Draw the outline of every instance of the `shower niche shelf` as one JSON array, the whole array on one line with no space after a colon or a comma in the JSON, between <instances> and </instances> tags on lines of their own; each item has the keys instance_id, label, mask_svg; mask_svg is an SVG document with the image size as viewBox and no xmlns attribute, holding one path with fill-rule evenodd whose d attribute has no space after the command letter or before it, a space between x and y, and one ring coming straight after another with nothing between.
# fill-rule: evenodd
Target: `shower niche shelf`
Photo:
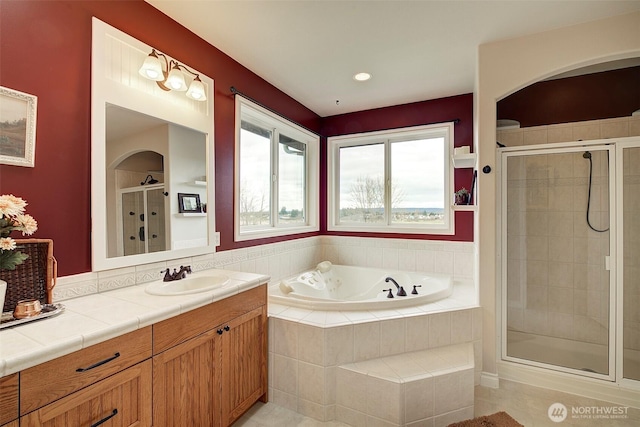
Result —
<instances>
[{"instance_id":1,"label":"shower niche shelf","mask_svg":"<svg viewBox=\"0 0 640 427\"><path fill-rule=\"evenodd\" d=\"M452 160L454 168L472 168L475 166L477 154L475 153L471 153L469 154L458 154L452 156Z\"/></svg>"},{"instance_id":2,"label":"shower niche shelf","mask_svg":"<svg viewBox=\"0 0 640 427\"><path fill-rule=\"evenodd\" d=\"M475 205L452 205L453 210L456 211L475 211L477 210L477 206Z\"/></svg>"}]
</instances>

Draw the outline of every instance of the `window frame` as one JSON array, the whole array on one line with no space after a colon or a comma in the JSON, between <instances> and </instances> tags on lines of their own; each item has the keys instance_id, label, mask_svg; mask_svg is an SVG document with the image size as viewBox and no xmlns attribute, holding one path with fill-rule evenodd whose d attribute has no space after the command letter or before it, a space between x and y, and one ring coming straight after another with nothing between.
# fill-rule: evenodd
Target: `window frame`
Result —
<instances>
[{"instance_id":1,"label":"window frame","mask_svg":"<svg viewBox=\"0 0 640 427\"><path fill-rule=\"evenodd\" d=\"M319 155L320 139L318 135L302 127L242 96L236 94L235 105L235 150L234 173L234 241L245 241L257 239L292 235L302 233L319 231ZM254 226L248 229L241 227L240 218L240 193L241 189L240 174L241 170L240 157L242 120L271 131L270 164L271 183L269 192L270 200L270 214L271 220L269 224ZM280 134L293 138L306 145L304 186L305 192L304 210L305 216L304 224L289 225L278 222L279 202L278 150Z\"/></svg>"},{"instance_id":2,"label":"window frame","mask_svg":"<svg viewBox=\"0 0 640 427\"><path fill-rule=\"evenodd\" d=\"M452 161L454 142L454 122L447 122L437 124L416 126L330 137L327 140L327 230L339 232L360 232L383 233L455 235L455 215L452 203L452 196L454 189L454 168ZM390 148L392 143L420 139L428 139L443 137L445 145L443 158L444 174L444 204L443 208L444 224L438 226L394 223L390 220L391 198L388 190L392 179ZM383 142L384 150L385 213L386 222L381 224L361 225L340 223L339 219L340 199L340 164L339 153L341 148L348 147L369 145Z\"/></svg>"}]
</instances>

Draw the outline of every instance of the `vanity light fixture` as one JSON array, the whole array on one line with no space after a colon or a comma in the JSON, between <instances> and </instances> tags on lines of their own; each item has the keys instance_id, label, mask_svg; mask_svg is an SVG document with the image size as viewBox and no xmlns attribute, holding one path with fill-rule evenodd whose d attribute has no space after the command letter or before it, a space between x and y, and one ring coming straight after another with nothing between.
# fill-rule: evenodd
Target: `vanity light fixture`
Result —
<instances>
[{"instance_id":1,"label":"vanity light fixture","mask_svg":"<svg viewBox=\"0 0 640 427\"><path fill-rule=\"evenodd\" d=\"M166 91L174 90L179 91L186 91L186 96L193 100L204 101L207 99L204 85L197 74L185 66L172 59L168 60L164 54L157 52L154 48L147 57L139 70L140 75L157 83L160 88ZM188 87L185 80L184 71L194 76L193 80ZM164 61L164 65L160 58L161 56Z\"/></svg>"},{"instance_id":2,"label":"vanity light fixture","mask_svg":"<svg viewBox=\"0 0 640 427\"><path fill-rule=\"evenodd\" d=\"M353 76L354 80L362 82L371 79L371 74L364 72L360 72L362 73L358 73Z\"/></svg>"}]
</instances>

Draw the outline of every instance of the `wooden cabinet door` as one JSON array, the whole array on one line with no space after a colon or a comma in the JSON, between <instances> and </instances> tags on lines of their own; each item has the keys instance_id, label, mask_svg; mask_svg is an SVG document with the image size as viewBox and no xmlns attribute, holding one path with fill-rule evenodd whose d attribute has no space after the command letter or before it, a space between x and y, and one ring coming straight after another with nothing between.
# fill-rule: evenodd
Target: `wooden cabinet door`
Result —
<instances>
[{"instance_id":1,"label":"wooden cabinet door","mask_svg":"<svg viewBox=\"0 0 640 427\"><path fill-rule=\"evenodd\" d=\"M20 422L21 427L48 427L63 426L67 427L108 426L133 426L140 427L152 425L151 408L151 386L152 371L151 361L147 360L118 373L23 416Z\"/></svg>"},{"instance_id":2,"label":"wooden cabinet door","mask_svg":"<svg viewBox=\"0 0 640 427\"><path fill-rule=\"evenodd\" d=\"M220 336L222 343L222 360L220 370L222 385L222 425L227 426L236 420L261 397L266 402L267 384L267 352L266 327L267 321L266 306L262 306L234 319L223 326L223 332Z\"/></svg>"},{"instance_id":3,"label":"wooden cabinet door","mask_svg":"<svg viewBox=\"0 0 640 427\"><path fill-rule=\"evenodd\" d=\"M192 426L207 427L220 425L219 407L220 383L216 375L216 368L220 357L219 352L219 333L214 329L171 348L153 357L153 414L155 426Z\"/></svg>"},{"instance_id":4,"label":"wooden cabinet door","mask_svg":"<svg viewBox=\"0 0 640 427\"><path fill-rule=\"evenodd\" d=\"M0 426L13 420L17 420L19 413L18 414L19 377L17 373L1 378L0 379Z\"/></svg>"}]
</instances>

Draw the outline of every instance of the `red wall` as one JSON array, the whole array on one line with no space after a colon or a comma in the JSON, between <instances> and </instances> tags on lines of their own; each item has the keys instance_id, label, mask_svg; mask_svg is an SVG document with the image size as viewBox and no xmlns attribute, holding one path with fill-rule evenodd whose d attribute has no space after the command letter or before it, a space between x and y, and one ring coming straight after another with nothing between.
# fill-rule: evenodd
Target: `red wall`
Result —
<instances>
[{"instance_id":1,"label":"red wall","mask_svg":"<svg viewBox=\"0 0 640 427\"><path fill-rule=\"evenodd\" d=\"M233 242L233 197L234 99L229 89L233 85L240 91L310 129L320 131L323 119L143 1L1 1L0 6L0 85L38 96L36 140L36 168L0 165L0 194L14 194L28 201L27 211L39 221L39 229L33 237L53 239L60 276L91 271L90 200L90 122L91 20L94 16L213 78L216 90L215 100L216 223L221 235L221 251L284 239L275 239L238 243ZM457 97L324 119L327 132L378 123L393 127L441 120L434 117L459 118L463 121L456 128L456 145L471 144L471 94ZM455 236L455 240L472 240L472 213L462 212L457 214L458 223L468 224ZM471 178L455 178L468 186Z\"/></svg>"},{"instance_id":2,"label":"red wall","mask_svg":"<svg viewBox=\"0 0 640 427\"><path fill-rule=\"evenodd\" d=\"M545 125L631 116L634 111L640 109L640 66L560 79L537 82L497 102L497 119L517 119L523 127Z\"/></svg>"},{"instance_id":3,"label":"red wall","mask_svg":"<svg viewBox=\"0 0 640 427\"><path fill-rule=\"evenodd\" d=\"M456 96L364 111L353 113L327 117L322 120L322 134L326 137L398 128L459 120L454 127L454 146L473 146L473 94L465 94ZM422 235L378 233L343 233L327 232L326 227L326 150L326 140L322 151L323 155L322 176L321 181L325 184L321 190L321 212L323 212L323 234L332 234L378 237L445 240L454 241L473 241L473 212L467 211L459 211L455 213L455 235ZM456 169L454 175L454 189L463 187L470 189L472 181L472 169Z\"/></svg>"}]
</instances>

